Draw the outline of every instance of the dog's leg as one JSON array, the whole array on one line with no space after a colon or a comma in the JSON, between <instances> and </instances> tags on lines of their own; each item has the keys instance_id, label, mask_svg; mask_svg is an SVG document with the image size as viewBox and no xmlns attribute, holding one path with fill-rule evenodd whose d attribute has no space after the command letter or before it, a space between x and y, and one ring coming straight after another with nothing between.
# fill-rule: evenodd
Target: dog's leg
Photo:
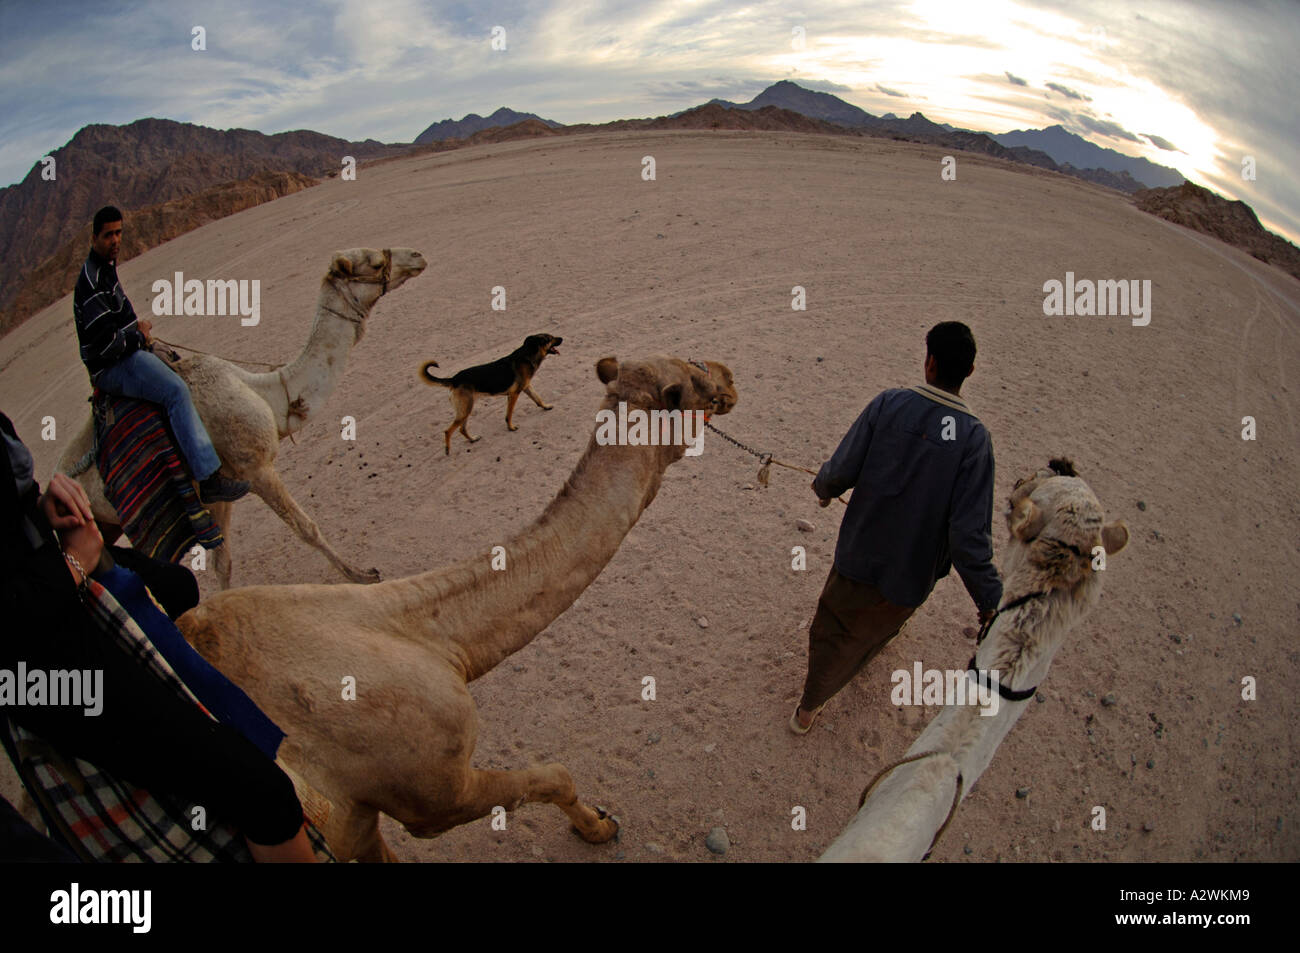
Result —
<instances>
[{"instance_id":1,"label":"dog's leg","mask_svg":"<svg viewBox=\"0 0 1300 953\"><path fill-rule=\"evenodd\" d=\"M508 395L508 399L506 415L506 422L509 431L515 431L519 428L511 422L514 409L520 393L518 390L511 390Z\"/></svg>"},{"instance_id":2,"label":"dog's leg","mask_svg":"<svg viewBox=\"0 0 1300 953\"><path fill-rule=\"evenodd\" d=\"M475 395L473 390L467 391L455 391L455 397L457 408L457 425L462 435L471 443L476 442L479 438L469 434L466 425L475 403Z\"/></svg>"},{"instance_id":3,"label":"dog's leg","mask_svg":"<svg viewBox=\"0 0 1300 953\"><path fill-rule=\"evenodd\" d=\"M553 408L553 405L545 403L533 390L530 385L524 388L524 392L541 408L544 410L549 410Z\"/></svg>"}]
</instances>

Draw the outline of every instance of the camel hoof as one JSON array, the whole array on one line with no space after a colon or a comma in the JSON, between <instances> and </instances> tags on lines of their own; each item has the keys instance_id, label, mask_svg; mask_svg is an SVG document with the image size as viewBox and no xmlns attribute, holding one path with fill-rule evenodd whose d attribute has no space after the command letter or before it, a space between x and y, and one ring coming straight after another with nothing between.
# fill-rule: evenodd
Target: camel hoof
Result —
<instances>
[{"instance_id":1,"label":"camel hoof","mask_svg":"<svg viewBox=\"0 0 1300 953\"><path fill-rule=\"evenodd\" d=\"M589 835L574 826L573 831L589 843L604 843L618 839L620 828L620 823L617 817L611 814L601 807L595 805L593 809L599 818L597 829L594 834Z\"/></svg>"},{"instance_id":2,"label":"camel hoof","mask_svg":"<svg viewBox=\"0 0 1300 953\"><path fill-rule=\"evenodd\" d=\"M552 410L554 405L547 404L542 405L542 410Z\"/></svg>"},{"instance_id":3,"label":"camel hoof","mask_svg":"<svg viewBox=\"0 0 1300 953\"><path fill-rule=\"evenodd\" d=\"M508 430L512 432L516 431L519 429L517 425L508 424Z\"/></svg>"},{"instance_id":4,"label":"camel hoof","mask_svg":"<svg viewBox=\"0 0 1300 953\"><path fill-rule=\"evenodd\" d=\"M348 575L352 582L363 584L371 584L380 582L382 578L380 571L376 568L368 569L370 570L349 572Z\"/></svg>"}]
</instances>

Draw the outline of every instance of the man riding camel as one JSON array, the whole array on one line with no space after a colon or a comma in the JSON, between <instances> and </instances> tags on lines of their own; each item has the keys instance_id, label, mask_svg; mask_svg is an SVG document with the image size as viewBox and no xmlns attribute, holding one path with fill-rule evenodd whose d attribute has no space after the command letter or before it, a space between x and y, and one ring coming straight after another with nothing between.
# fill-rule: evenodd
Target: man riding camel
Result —
<instances>
[{"instance_id":1,"label":"man riding camel","mask_svg":"<svg viewBox=\"0 0 1300 953\"><path fill-rule=\"evenodd\" d=\"M117 278L116 263L122 236L122 213L112 205L100 209L94 216L92 247L75 285L73 311L82 356L93 386L107 393L154 402L164 407L180 452L199 485L200 498L207 503L237 500L248 492L250 483L222 477L218 472L222 463L194 406L186 383L151 351L151 321L138 319Z\"/></svg>"}]
</instances>

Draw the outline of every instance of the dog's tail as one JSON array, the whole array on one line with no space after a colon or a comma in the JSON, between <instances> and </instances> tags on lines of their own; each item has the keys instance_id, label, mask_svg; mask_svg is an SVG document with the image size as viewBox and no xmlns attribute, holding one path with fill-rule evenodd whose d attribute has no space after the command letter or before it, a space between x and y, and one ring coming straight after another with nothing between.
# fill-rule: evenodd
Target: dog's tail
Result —
<instances>
[{"instance_id":1,"label":"dog's tail","mask_svg":"<svg viewBox=\"0 0 1300 953\"><path fill-rule=\"evenodd\" d=\"M439 366L437 362L432 360L424 363L420 369L419 376L425 383L432 385L451 386L451 379L434 376L430 371L431 368L435 368Z\"/></svg>"}]
</instances>

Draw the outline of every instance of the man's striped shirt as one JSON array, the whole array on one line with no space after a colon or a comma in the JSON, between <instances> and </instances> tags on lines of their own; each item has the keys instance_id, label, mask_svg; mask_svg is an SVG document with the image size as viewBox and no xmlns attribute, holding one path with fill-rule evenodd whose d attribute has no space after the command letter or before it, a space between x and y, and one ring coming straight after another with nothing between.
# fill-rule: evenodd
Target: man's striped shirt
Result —
<instances>
[{"instance_id":1,"label":"man's striped shirt","mask_svg":"<svg viewBox=\"0 0 1300 953\"><path fill-rule=\"evenodd\" d=\"M129 300L120 286L114 264L98 254L92 249L81 270L75 287L73 307L75 324L80 346L80 355L88 370L93 383L99 372L115 364L128 355L144 346L144 338L137 326L137 317Z\"/></svg>"}]
</instances>

